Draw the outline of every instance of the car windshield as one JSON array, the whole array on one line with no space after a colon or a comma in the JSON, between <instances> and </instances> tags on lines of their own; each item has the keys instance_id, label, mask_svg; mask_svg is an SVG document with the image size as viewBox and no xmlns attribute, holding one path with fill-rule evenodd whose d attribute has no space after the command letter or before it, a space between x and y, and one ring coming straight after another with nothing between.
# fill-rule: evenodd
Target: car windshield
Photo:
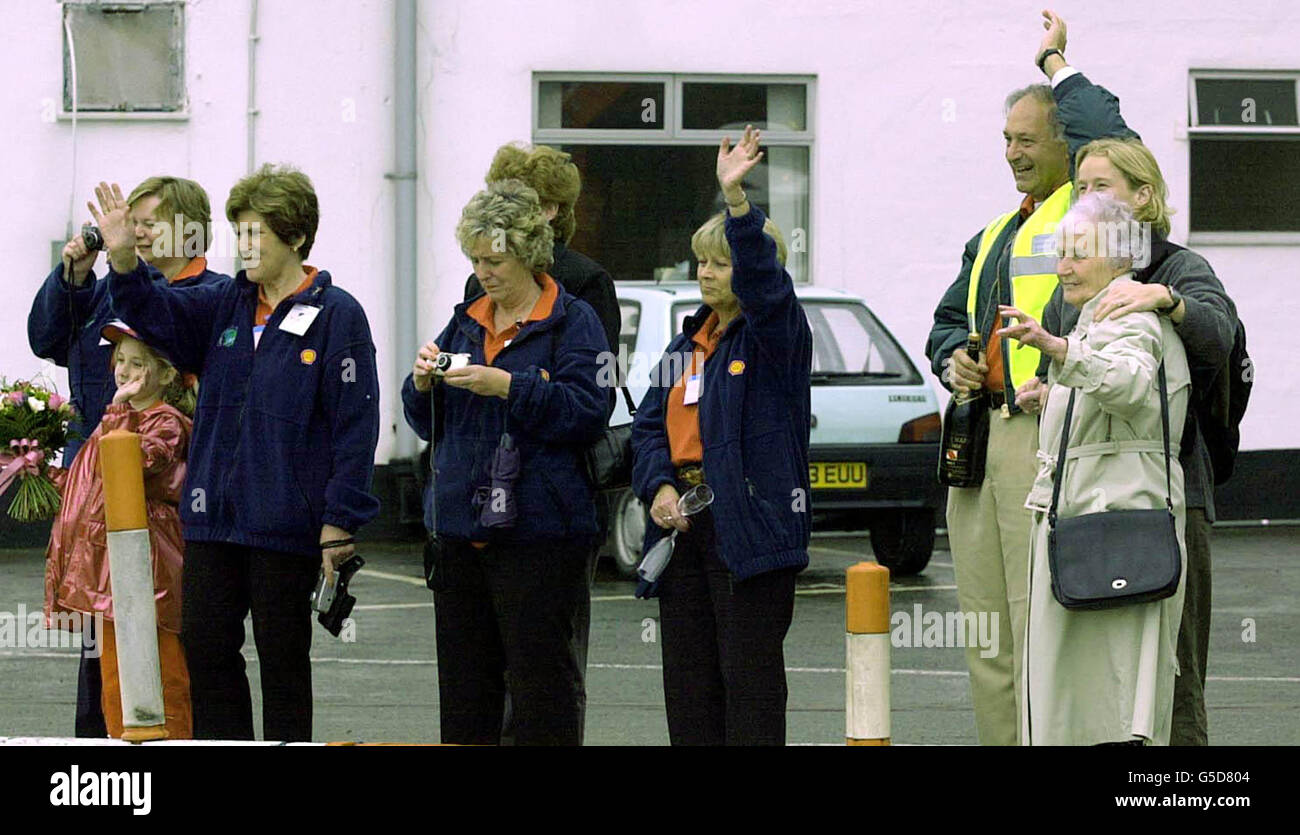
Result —
<instances>
[{"instance_id":1,"label":"car windshield","mask_svg":"<svg viewBox=\"0 0 1300 835\"><path fill-rule=\"evenodd\" d=\"M813 336L812 378L814 383L841 382L896 384L916 384L922 382L920 375L895 340L862 303L850 300L817 300L801 299ZM680 332L685 318L698 309L698 302L676 304L674 308L675 333Z\"/></svg>"}]
</instances>

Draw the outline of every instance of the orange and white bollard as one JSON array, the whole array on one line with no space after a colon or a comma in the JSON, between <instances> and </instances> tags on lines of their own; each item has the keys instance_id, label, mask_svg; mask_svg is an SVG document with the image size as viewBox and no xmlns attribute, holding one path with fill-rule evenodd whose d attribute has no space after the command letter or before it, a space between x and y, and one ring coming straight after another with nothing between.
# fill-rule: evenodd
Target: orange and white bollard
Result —
<instances>
[{"instance_id":1,"label":"orange and white bollard","mask_svg":"<svg viewBox=\"0 0 1300 835\"><path fill-rule=\"evenodd\" d=\"M891 733L890 718L890 622L889 570L875 563L861 562L846 570L846 745L889 745Z\"/></svg>"},{"instance_id":2,"label":"orange and white bollard","mask_svg":"<svg viewBox=\"0 0 1300 835\"><path fill-rule=\"evenodd\" d=\"M101 437L99 448L104 495L108 553L114 612L114 629L123 721L122 740L137 742L167 738L158 643L154 582L144 492L141 440L138 434L115 429Z\"/></svg>"}]
</instances>

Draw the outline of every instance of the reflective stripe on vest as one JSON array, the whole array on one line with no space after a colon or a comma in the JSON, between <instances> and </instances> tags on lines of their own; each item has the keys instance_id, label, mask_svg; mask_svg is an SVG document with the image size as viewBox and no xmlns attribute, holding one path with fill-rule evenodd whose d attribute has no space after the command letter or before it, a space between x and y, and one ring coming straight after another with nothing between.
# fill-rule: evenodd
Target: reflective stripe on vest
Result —
<instances>
[{"instance_id":1,"label":"reflective stripe on vest","mask_svg":"<svg viewBox=\"0 0 1300 835\"><path fill-rule=\"evenodd\" d=\"M1070 207L1072 184L1067 182L1050 195L1024 222L1016 233L1009 266L1012 305L1041 322L1043 310L1057 287L1055 227ZM980 281L994 245L1007 223L1018 215L1017 210L995 218L984 230L972 268L968 287L967 310L972 332L979 330L976 318L976 308ZM1026 346L1011 348L1005 338L1002 345L1004 361L1009 366L1013 390L1037 373L1040 357L1038 349Z\"/></svg>"}]
</instances>

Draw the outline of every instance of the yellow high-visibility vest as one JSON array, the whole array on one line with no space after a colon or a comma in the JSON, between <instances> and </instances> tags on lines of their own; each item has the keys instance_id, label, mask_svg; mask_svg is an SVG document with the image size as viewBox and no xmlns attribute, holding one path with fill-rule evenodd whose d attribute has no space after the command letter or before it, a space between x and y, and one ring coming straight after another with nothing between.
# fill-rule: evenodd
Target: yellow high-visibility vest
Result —
<instances>
[{"instance_id":1,"label":"yellow high-visibility vest","mask_svg":"<svg viewBox=\"0 0 1300 835\"><path fill-rule=\"evenodd\" d=\"M1051 194L1025 221L1017 232L1012 247L1009 269L1012 305L1041 322L1043 311L1057 286L1056 227L1071 205L1072 184L1067 182ZM994 244L1006 225L1020 213L1016 210L995 218L984 230L970 275L967 304L971 332L977 332L976 309L980 281ZM1011 373L1012 391L1036 374L1040 359L1040 350L1030 347L1009 346L1005 337L1001 345L1004 363ZM989 281L995 281L997 276L989 275Z\"/></svg>"}]
</instances>

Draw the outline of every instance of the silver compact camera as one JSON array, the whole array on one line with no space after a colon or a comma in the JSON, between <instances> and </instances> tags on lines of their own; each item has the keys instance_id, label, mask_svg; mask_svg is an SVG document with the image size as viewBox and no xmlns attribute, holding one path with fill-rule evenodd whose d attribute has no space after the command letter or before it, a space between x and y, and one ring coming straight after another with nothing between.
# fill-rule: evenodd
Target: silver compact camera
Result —
<instances>
[{"instance_id":1,"label":"silver compact camera","mask_svg":"<svg viewBox=\"0 0 1300 835\"><path fill-rule=\"evenodd\" d=\"M435 359L433 375L442 376L447 372L456 370L467 367L470 363L471 356L467 353L448 353L442 352Z\"/></svg>"}]
</instances>

